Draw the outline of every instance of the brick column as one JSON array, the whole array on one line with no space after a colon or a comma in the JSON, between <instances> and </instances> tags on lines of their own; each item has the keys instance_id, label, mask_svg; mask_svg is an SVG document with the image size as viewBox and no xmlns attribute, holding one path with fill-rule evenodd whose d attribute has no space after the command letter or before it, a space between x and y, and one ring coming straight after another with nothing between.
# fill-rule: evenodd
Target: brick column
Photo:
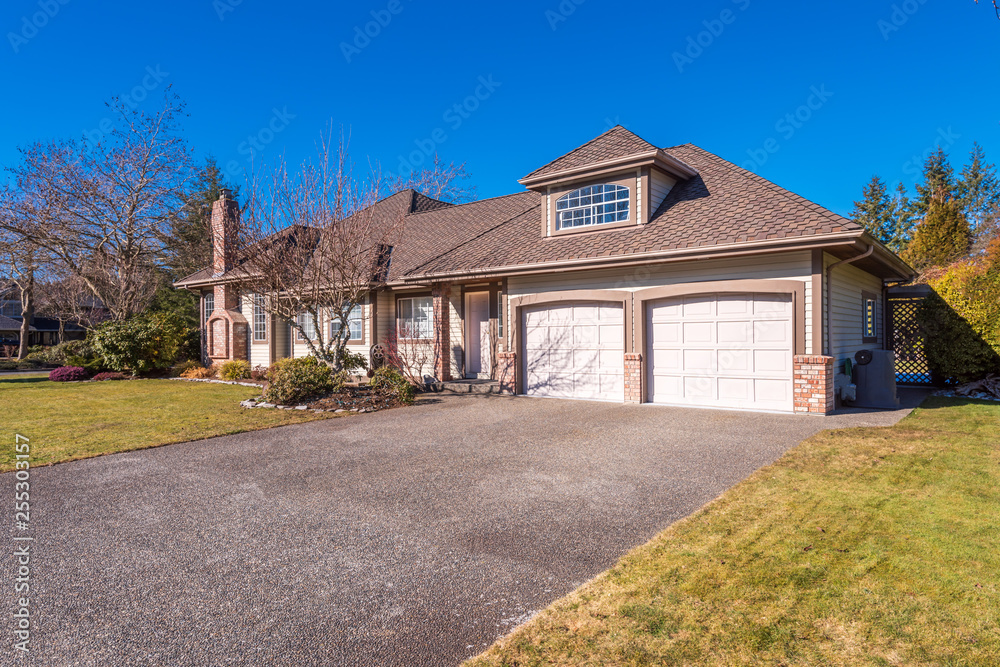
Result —
<instances>
[{"instance_id":1,"label":"brick column","mask_svg":"<svg viewBox=\"0 0 1000 667\"><path fill-rule=\"evenodd\" d=\"M797 356L793 358L794 408L795 412L827 415L833 412L835 404L834 377L834 358L827 356Z\"/></svg>"},{"instance_id":2,"label":"brick column","mask_svg":"<svg viewBox=\"0 0 1000 667\"><path fill-rule=\"evenodd\" d=\"M451 380L450 310L450 285L438 285L432 290L434 314L434 372L438 381L446 382Z\"/></svg>"},{"instance_id":3,"label":"brick column","mask_svg":"<svg viewBox=\"0 0 1000 667\"><path fill-rule=\"evenodd\" d=\"M497 376L500 386L500 393L505 394L516 394L516 385L515 381L516 373L516 353L511 351L497 353L498 361Z\"/></svg>"},{"instance_id":4,"label":"brick column","mask_svg":"<svg viewBox=\"0 0 1000 667\"><path fill-rule=\"evenodd\" d=\"M642 353L625 353L624 358L624 375L625 397L624 399L626 403L643 403L642 388Z\"/></svg>"}]
</instances>

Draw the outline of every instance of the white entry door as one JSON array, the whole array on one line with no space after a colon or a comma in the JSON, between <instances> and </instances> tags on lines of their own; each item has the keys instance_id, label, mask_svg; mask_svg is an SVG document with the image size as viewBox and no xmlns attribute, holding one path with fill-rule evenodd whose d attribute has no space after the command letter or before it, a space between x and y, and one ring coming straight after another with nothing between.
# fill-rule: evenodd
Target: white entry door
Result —
<instances>
[{"instance_id":1,"label":"white entry door","mask_svg":"<svg viewBox=\"0 0 1000 667\"><path fill-rule=\"evenodd\" d=\"M793 411L793 305L791 295L771 294L713 294L673 298L652 303L647 307L646 322L649 400L654 403L742 409Z\"/></svg>"},{"instance_id":2,"label":"white entry door","mask_svg":"<svg viewBox=\"0 0 1000 667\"><path fill-rule=\"evenodd\" d=\"M488 292L475 292L466 294L466 377L489 379L491 371L491 349L489 307L490 301Z\"/></svg>"},{"instance_id":3,"label":"white entry door","mask_svg":"<svg viewBox=\"0 0 1000 667\"><path fill-rule=\"evenodd\" d=\"M620 303L585 302L563 305L551 305L525 308L523 329L525 394L537 396L605 400L622 402L624 398L624 334L623 309Z\"/></svg>"}]
</instances>

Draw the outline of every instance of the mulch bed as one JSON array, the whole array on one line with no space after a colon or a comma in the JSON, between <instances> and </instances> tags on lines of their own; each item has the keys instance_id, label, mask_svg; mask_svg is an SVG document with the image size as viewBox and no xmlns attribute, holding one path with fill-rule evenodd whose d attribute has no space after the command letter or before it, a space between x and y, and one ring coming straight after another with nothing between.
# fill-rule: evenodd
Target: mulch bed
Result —
<instances>
[{"instance_id":1,"label":"mulch bed","mask_svg":"<svg viewBox=\"0 0 1000 667\"><path fill-rule=\"evenodd\" d=\"M307 403L308 408L312 410L334 410L359 411L364 410L368 412L393 408L403 405L395 396L389 398L376 394L367 386L353 386L347 385L341 391Z\"/></svg>"}]
</instances>

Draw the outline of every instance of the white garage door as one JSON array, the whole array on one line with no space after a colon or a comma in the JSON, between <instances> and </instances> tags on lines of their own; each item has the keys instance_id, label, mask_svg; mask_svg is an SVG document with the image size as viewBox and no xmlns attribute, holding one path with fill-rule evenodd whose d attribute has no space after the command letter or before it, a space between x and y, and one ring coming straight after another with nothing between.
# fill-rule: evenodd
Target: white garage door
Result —
<instances>
[{"instance_id":1,"label":"white garage door","mask_svg":"<svg viewBox=\"0 0 1000 667\"><path fill-rule=\"evenodd\" d=\"M761 294L715 294L673 298L652 303L647 308L646 334L648 351L649 401L656 403L727 408L790 411L793 407L793 305L791 295Z\"/></svg>"},{"instance_id":2,"label":"white garage door","mask_svg":"<svg viewBox=\"0 0 1000 667\"><path fill-rule=\"evenodd\" d=\"M624 346L622 305L610 302L585 302L524 308L524 323L525 359L524 364L525 394L537 396L624 401Z\"/></svg>"}]
</instances>

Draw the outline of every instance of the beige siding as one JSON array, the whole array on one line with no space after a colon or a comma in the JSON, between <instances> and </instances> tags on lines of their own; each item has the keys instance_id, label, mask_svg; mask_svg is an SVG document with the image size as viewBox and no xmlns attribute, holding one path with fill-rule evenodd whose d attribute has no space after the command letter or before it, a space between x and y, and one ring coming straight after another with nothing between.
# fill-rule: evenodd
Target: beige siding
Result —
<instances>
[{"instance_id":1,"label":"beige siding","mask_svg":"<svg viewBox=\"0 0 1000 667\"><path fill-rule=\"evenodd\" d=\"M462 378L464 374L464 332L463 317L464 313L463 294L459 287L454 287L449 302L450 352L451 374L452 378Z\"/></svg>"},{"instance_id":2,"label":"beige siding","mask_svg":"<svg viewBox=\"0 0 1000 667\"><path fill-rule=\"evenodd\" d=\"M652 168L650 177L651 209L650 214L654 214L675 184L676 180L665 174Z\"/></svg>"},{"instance_id":3,"label":"beige siding","mask_svg":"<svg viewBox=\"0 0 1000 667\"><path fill-rule=\"evenodd\" d=\"M832 304L830 310L830 327L828 343L831 355L836 358L835 367L841 371L843 359L854 356L860 349L882 349L884 340L884 315L882 311L882 280L852 265L848 264L833 269L831 277L831 286ZM879 299L876 315L878 341L874 343L863 343L863 291L874 293ZM825 266L835 263L837 259L824 253ZM827 297L824 293L824 304Z\"/></svg>"},{"instance_id":4,"label":"beige siding","mask_svg":"<svg viewBox=\"0 0 1000 667\"><path fill-rule=\"evenodd\" d=\"M585 290L615 289L633 291L653 287L692 282L706 282L723 280L764 279L801 280L805 287L805 322L801 324L805 329L806 352L811 354L812 326L811 310L812 302L812 265L810 251L797 251L777 255L682 262L605 270L582 271L509 278L508 283L508 296L520 296L547 292L578 289ZM506 336L509 345L512 333L508 329ZM508 307L508 323L510 314Z\"/></svg>"},{"instance_id":5,"label":"beige siding","mask_svg":"<svg viewBox=\"0 0 1000 667\"><path fill-rule=\"evenodd\" d=\"M371 334L370 320L371 306L366 298L362 306L362 314L364 325L364 342L354 343L348 343L347 349L352 353L361 354L368 358ZM298 339L294 329L291 333L292 341L292 357L298 358L308 356L311 352L308 344L304 341ZM322 327L324 340L329 340L330 334L331 319L328 312L324 311L321 315L318 327Z\"/></svg>"},{"instance_id":6,"label":"beige siding","mask_svg":"<svg viewBox=\"0 0 1000 667\"><path fill-rule=\"evenodd\" d=\"M377 330L379 338L379 342L384 343L395 327L395 298L391 291L386 290L377 293Z\"/></svg>"}]
</instances>

